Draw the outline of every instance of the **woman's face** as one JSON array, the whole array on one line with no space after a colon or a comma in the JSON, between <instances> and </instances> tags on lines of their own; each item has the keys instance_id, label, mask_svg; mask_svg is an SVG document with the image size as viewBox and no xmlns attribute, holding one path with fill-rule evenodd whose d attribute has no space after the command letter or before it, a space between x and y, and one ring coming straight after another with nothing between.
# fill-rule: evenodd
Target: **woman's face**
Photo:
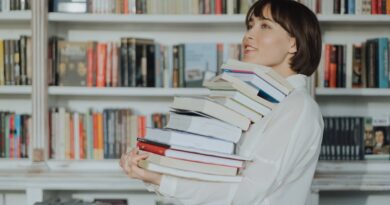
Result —
<instances>
[{"instance_id":1,"label":"woman's face","mask_svg":"<svg viewBox=\"0 0 390 205\"><path fill-rule=\"evenodd\" d=\"M290 58L292 57L294 52L296 52L295 39L290 36L280 25L273 20L269 6L265 6L263 13L265 18L261 19L257 17L252 16L249 27L244 36L242 44L243 46L243 61L267 66L272 67L277 70L282 68L285 69L285 67L290 68L289 63Z\"/></svg>"}]
</instances>

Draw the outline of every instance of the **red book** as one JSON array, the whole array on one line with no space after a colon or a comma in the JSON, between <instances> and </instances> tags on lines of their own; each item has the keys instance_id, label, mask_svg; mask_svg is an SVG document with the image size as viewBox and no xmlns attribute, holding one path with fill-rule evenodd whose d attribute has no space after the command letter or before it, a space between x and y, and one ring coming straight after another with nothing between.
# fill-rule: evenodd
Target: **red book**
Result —
<instances>
[{"instance_id":1,"label":"red book","mask_svg":"<svg viewBox=\"0 0 390 205\"><path fill-rule=\"evenodd\" d=\"M84 128L83 122L83 118L79 118L79 146L80 154L79 152L80 156L79 155L80 159L85 159L85 145L84 140L86 139L84 135L85 133L83 128Z\"/></svg>"},{"instance_id":2,"label":"red book","mask_svg":"<svg viewBox=\"0 0 390 205\"><path fill-rule=\"evenodd\" d=\"M97 69L98 67L97 74L97 87L103 87L105 86L106 66L107 54L106 52L107 48L107 44L103 43L98 43L97 56L98 54L98 62Z\"/></svg>"},{"instance_id":3,"label":"red book","mask_svg":"<svg viewBox=\"0 0 390 205\"><path fill-rule=\"evenodd\" d=\"M329 87L330 73L330 61L331 51L332 45L328 44L326 44L325 47L325 60L324 77L324 87Z\"/></svg>"},{"instance_id":4,"label":"red book","mask_svg":"<svg viewBox=\"0 0 390 205\"><path fill-rule=\"evenodd\" d=\"M123 0L123 12L122 10L123 14L129 14L129 0Z\"/></svg>"},{"instance_id":5,"label":"red book","mask_svg":"<svg viewBox=\"0 0 390 205\"><path fill-rule=\"evenodd\" d=\"M378 14L378 0L372 0L371 1L371 14ZM382 0L379 0L380 1Z\"/></svg>"},{"instance_id":6,"label":"red book","mask_svg":"<svg viewBox=\"0 0 390 205\"><path fill-rule=\"evenodd\" d=\"M98 159L98 122L97 115L96 113L92 113L93 125L93 147L94 159Z\"/></svg>"},{"instance_id":7,"label":"red book","mask_svg":"<svg viewBox=\"0 0 390 205\"><path fill-rule=\"evenodd\" d=\"M390 0L386 0L386 14L390 14Z\"/></svg>"},{"instance_id":8,"label":"red book","mask_svg":"<svg viewBox=\"0 0 390 205\"><path fill-rule=\"evenodd\" d=\"M333 45L331 47L330 63L329 70L329 87L332 88L336 88L337 86L337 47Z\"/></svg>"},{"instance_id":9,"label":"red book","mask_svg":"<svg viewBox=\"0 0 390 205\"><path fill-rule=\"evenodd\" d=\"M94 54L93 43L91 42L92 43L88 43L87 50L87 86L89 87L93 87L94 84L93 79L94 69L93 71L94 61Z\"/></svg>"},{"instance_id":10,"label":"red book","mask_svg":"<svg viewBox=\"0 0 390 205\"><path fill-rule=\"evenodd\" d=\"M146 117L141 115L139 116L138 117L138 137L140 138L144 138L146 134Z\"/></svg>"},{"instance_id":11,"label":"red book","mask_svg":"<svg viewBox=\"0 0 390 205\"><path fill-rule=\"evenodd\" d=\"M215 0L215 14L222 14L222 0Z\"/></svg>"},{"instance_id":12,"label":"red book","mask_svg":"<svg viewBox=\"0 0 390 205\"><path fill-rule=\"evenodd\" d=\"M119 71L118 62L118 49L116 44L114 42L113 46L112 63L112 87L117 87L118 85L118 69Z\"/></svg>"},{"instance_id":13,"label":"red book","mask_svg":"<svg viewBox=\"0 0 390 205\"><path fill-rule=\"evenodd\" d=\"M165 155L165 152L168 148L155 145L149 144L143 142L139 142L138 140L137 145L137 147L142 150L150 152L161 155Z\"/></svg>"}]
</instances>

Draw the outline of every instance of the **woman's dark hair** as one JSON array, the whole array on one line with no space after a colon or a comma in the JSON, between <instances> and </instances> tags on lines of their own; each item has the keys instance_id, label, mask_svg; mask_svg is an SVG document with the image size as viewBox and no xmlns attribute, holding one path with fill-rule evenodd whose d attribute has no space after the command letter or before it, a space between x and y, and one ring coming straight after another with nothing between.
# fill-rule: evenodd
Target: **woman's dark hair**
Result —
<instances>
[{"instance_id":1,"label":"woman's dark hair","mask_svg":"<svg viewBox=\"0 0 390 205\"><path fill-rule=\"evenodd\" d=\"M296 43L297 51L291 59L290 64L291 67L295 72L309 76L316 70L320 62L322 46L320 25L316 16L311 10L302 4L291 0L257 0L250 8L246 16L246 25L249 30L249 23L252 17L264 18L263 10L269 4L273 20L286 30L290 35L296 39Z\"/></svg>"}]
</instances>

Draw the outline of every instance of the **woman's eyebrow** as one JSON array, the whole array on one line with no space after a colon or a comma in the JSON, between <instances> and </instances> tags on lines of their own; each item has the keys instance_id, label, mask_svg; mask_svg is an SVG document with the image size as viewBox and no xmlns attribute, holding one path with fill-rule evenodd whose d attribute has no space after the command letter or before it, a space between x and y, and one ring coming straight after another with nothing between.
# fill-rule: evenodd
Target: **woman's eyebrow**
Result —
<instances>
[{"instance_id":1,"label":"woman's eyebrow","mask_svg":"<svg viewBox=\"0 0 390 205\"><path fill-rule=\"evenodd\" d=\"M264 17L259 17L260 20L263 20L268 21L272 23L273 23L275 22L271 19Z\"/></svg>"}]
</instances>

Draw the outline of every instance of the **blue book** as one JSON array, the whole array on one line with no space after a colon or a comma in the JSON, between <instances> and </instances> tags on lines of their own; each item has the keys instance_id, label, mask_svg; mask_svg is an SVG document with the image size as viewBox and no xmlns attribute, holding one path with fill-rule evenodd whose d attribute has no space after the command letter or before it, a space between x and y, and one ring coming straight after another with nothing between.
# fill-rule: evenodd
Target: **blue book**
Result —
<instances>
[{"instance_id":1,"label":"blue book","mask_svg":"<svg viewBox=\"0 0 390 205\"><path fill-rule=\"evenodd\" d=\"M14 133L14 158L18 158L18 157L20 154L20 143L21 137L20 139L21 127L21 119L19 114L15 114L14 119L15 132Z\"/></svg>"},{"instance_id":2,"label":"blue book","mask_svg":"<svg viewBox=\"0 0 390 205\"><path fill-rule=\"evenodd\" d=\"M355 14L355 0L347 0L348 2L348 14Z\"/></svg>"},{"instance_id":3,"label":"blue book","mask_svg":"<svg viewBox=\"0 0 390 205\"><path fill-rule=\"evenodd\" d=\"M378 74L377 72L379 83L379 88L388 88L389 86L389 81L388 76L389 78L389 73L388 68L389 70L388 61L388 38L383 37L378 39L378 55L377 59L378 69Z\"/></svg>"}]
</instances>

